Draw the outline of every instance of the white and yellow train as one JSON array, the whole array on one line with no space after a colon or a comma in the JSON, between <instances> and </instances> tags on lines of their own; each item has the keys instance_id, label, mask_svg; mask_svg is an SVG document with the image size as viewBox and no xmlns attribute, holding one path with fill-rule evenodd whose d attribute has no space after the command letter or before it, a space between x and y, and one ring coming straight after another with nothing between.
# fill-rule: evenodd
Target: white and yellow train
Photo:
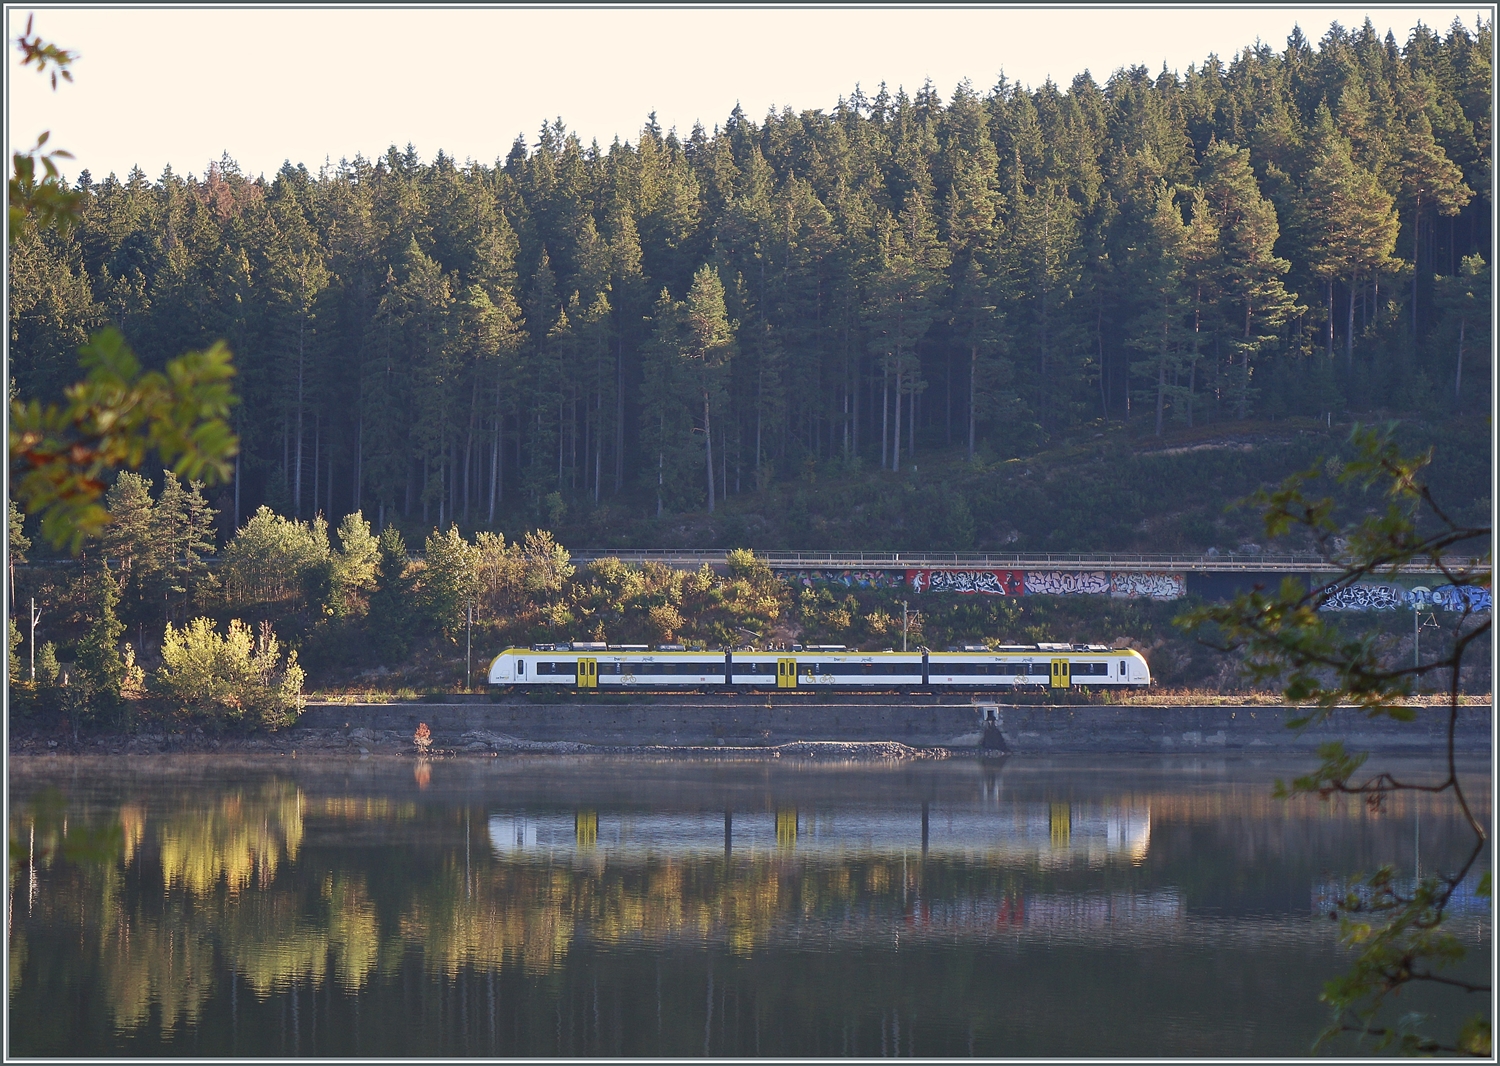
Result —
<instances>
[{"instance_id":1,"label":"white and yellow train","mask_svg":"<svg viewBox=\"0 0 1500 1066\"><path fill-rule=\"evenodd\" d=\"M492 686L569 686L579 689L626 688L710 688L795 689L813 687L888 689L934 688L995 689L1029 686L1062 689L1078 686L1143 687L1152 683L1147 662L1137 651L1082 644L1007 645L992 649L974 645L955 651L875 652L850 651L842 646L793 646L786 650L737 649L725 651L689 650L680 645L614 645L576 642L569 644L537 644L528 649L509 648L493 659L487 679Z\"/></svg>"}]
</instances>

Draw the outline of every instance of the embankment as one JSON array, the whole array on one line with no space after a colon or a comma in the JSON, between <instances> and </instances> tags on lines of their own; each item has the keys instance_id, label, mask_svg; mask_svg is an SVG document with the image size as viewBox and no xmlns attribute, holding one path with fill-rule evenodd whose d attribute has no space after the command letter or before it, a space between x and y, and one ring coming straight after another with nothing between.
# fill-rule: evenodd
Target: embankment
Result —
<instances>
[{"instance_id":1,"label":"embankment","mask_svg":"<svg viewBox=\"0 0 1500 1066\"><path fill-rule=\"evenodd\" d=\"M800 696L676 697L619 702L583 697L555 703L505 702L431 702L310 704L294 731L394 733L409 738L420 722L427 723L437 745L456 744L465 733L486 732L532 742L567 742L604 746L768 746L807 741L895 742L918 747L978 747L986 712L982 704L930 697L840 697L836 702ZM1324 741L1343 740L1350 750L1381 752L1435 752L1443 749L1447 719L1446 708L1417 708L1415 722L1370 719L1351 709L1340 709L1318 726L1299 731L1286 724L1300 712L1280 707L1038 705L991 703L1006 749L1018 753L1085 753L1314 751ZM1459 711L1456 747L1467 754L1490 751L1492 708L1466 706Z\"/></svg>"}]
</instances>

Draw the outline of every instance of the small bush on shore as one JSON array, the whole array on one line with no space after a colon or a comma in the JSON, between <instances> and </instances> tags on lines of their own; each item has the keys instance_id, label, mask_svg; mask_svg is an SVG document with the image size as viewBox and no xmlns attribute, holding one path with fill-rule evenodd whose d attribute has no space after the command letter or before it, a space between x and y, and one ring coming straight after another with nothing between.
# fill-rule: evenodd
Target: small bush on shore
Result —
<instances>
[{"instance_id":1,"label":"small bush on shore","mask_svg":"<svg viewBox=\"0 0 1500 1066\"><path fill-rule=\"evenodd\" d=\"M280 646L269 624L262 623L257 634L239 619L229 621L227 634L221 636L209 618L196 618L180 630L168 623L163 640L162 663L154 675L159 696L183 712L206 719L212 726L275 729L292 724L303 708L303 673L294 650L287 653L283 663Z\"/></svg>"}]
</instances>

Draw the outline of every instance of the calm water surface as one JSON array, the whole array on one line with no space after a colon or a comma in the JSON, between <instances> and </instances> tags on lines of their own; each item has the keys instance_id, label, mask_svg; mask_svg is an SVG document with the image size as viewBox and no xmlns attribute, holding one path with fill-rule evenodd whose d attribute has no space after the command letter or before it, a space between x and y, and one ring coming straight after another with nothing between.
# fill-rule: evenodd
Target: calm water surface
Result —
<instances>
[{"instance_id":1,"label":"calm water surface","mask_svg":"<svg viewBox=\"0 0 1500 1066\"><path fill-rule=\"evenodd\" d=\"M177 758L167 761L10 760L10 1055L456 1056L721 1055L1112 1056L1303 1055L1326 1018L1317 991L1347 960L1324 902L1354 875L1391 862L1405 878L1450 861L1465 840L1454 810L1438 799L1399 799L1381 814L1357 804L1273 801L1271 780L1303 770L1307 762L1154 758L958 760L887 767L522 758L470 762L228 763ZM1455 922L1480 969L1490 966L1489 910L1468 895ZM1490 765L1468 766L1481 817L1489 822Z\"/></svg>"}]
</instances>

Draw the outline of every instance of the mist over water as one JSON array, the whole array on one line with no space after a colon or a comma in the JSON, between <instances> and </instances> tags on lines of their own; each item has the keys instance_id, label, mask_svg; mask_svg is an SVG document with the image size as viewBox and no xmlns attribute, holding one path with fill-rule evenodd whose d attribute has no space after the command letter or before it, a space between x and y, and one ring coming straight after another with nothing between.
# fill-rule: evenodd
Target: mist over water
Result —
<instances>
[{"instance_id":1,"label":"mist over water","mask_svg":"<svg viewBox=\"0 0 1500 1066\"><path fill-rule=\"evenodd\" d=\"M663 763L640 759L522 757L479 761L370 760L354 763L12 760L10 803L10 1054L15 1055L969 1056L1304 1055L1327 1016L1316 994L1348 959L1327 910L1353 876L1391 862L1403 879L1450 864L1466 844L1464 827L1445 799L1398 797L1379 813L1359 804L1272 800L1271 781L1306 768L1298 759L1018 758L881 765ZM1462 894L1453 913L1476 970L1489 968L1492 937L1487 903ZM1489 763L1466 767L1481 819L1489 821ZM1410 996L1403 1008L1457 1013L1471 1004ZM1426 763L1389 761L1411 776Z\"/></svg>"}]
</instances>

